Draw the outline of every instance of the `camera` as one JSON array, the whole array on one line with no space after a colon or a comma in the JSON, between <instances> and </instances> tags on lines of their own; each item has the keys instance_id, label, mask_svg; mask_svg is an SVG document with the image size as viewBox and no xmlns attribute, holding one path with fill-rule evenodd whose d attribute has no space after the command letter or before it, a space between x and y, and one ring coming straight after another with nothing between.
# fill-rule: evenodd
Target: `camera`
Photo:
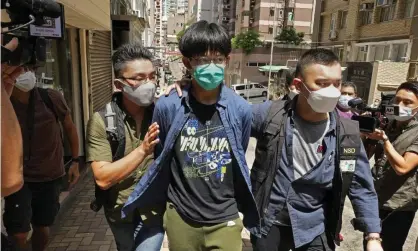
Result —
<instances>
[{"instance_id":1,"label":"camera","mask_svg":"<svg viewBox=\"0 0 418 251\"><path fill-rule=\"evenodd\" d=\"M42 32L37 31L35 27L44 27L40 30L47 30L48 25L55 28L55 19L63 16L63 6L52 0L1 0L1 9L6 9L11 22L2 22L1 26L3 35L2 44L6 44L11 41L15 36L19 41L18 47L13 52L2 46L1 53L2 63L6 63L12 66L43 66L46 60L46 39L47 35L43 36ZM57 28L63 30L64 24L63 19ZM52 36L54 39L58 36Z\"/></svg>"},{"instance_id":2,"label":"camera","mask_svg":"<svg viewBox=\"0 0 418 251\"><path fill-rule=\"evenodd\" d=\"M366 115L354 115L351 120L355 120L359 122L360 132L371 133L375 131L375 129L384 129L387 125L389 121L389 118L395 115L399 115L399 107L392 105L393 97L394 99L395 94L386 94L382 92L381 95L381 104L377 107L373 107L367 106L361 98L356 98L349 101L348 104L352 109L356 111L360 114L369 113Z\"/></svg>"}]
</instances>

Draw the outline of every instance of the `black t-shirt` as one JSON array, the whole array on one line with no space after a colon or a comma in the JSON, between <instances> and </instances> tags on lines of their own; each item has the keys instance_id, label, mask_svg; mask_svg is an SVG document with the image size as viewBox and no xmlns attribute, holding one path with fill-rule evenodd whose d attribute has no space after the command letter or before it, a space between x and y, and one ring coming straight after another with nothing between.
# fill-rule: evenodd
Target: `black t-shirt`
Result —
<instances>
[{"instance_id":1,"label":"black t-shirt","mask_svg":"<svg viewBox=\"0 0 418 251\"><path fill-rule=\"evenodd\" d=\"M222 223L226 221L238 218L238 212L234 190L234 180L233 159L226 133L215 105L204 105L199 103L190 95L190 104L192 111L187 121L176 140L173 158L171 162L171 169L172 177L168 192L168 198L175 206L178 212L184 217L194 222L210 224Z\"/></svg>"}]
</instances>

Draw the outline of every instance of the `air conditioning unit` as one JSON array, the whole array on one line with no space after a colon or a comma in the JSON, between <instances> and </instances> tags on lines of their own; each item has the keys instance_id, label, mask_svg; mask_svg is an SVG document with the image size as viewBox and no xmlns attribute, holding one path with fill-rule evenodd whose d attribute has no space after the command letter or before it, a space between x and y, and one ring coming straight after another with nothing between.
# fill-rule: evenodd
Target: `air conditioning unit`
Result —
<instances>
[{"instance_id":1,"label":"air conditioning unit","mask_svg":"<svg viewBox=\"0 0 418 251\"><path fill-rule=\"evenodd\" d=\"M391 1L387 0L377 0L376 5L377 6L385 6L389 4L390 4Z\"/></svg>"},{"instance_id":2,"label":"air conditioning unit","mask_svg":"<svg viewBox=\"0 0 418 251\"><path fill-rule=\"evenodd\" d=\"M132 11L134 12L134 15L139 17L140 16L140 12L141 11L137 10Z\"/></svg>"},{"instance_id":3,"label":"air conditioning unit","mask_svg":"<svg viewBox=\"0 0 418 251\"><path fill-rule=\"evenodd\" d=\"M329 39L332 39L330 40L335 39L337 38L337 31L333 30L331 30L329 34Z\"/></svg>"}]
</instances>

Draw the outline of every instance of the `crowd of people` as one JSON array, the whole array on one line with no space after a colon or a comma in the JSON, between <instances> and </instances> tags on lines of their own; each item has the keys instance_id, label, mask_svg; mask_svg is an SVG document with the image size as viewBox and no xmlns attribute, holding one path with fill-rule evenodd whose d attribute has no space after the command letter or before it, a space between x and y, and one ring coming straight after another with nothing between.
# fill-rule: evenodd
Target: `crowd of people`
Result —
<instances>
[{"instance_id":1,"label":"crowd of people","mask_svg":"<svg viewBox=\"0 0 418 251\"><path fill-rule=\"evenodd\" d=\"M418 208L418 82L411 81L400 84L392 101L399 113L387 115L389 122L387 126L368 133L361 132L357 121L351 119L354 113L348 103L358 95L355 83L343 83L339 59L331 50L311 49L301 56L283 99L251 105L224 84L225 69L230 59L231 41L227 31L217 24L200 21L188 27L179 43L183 63L190 73L191 81L173 85L155 102L157 76L152 54L139 44L127 44L120 47L112 56L116 90L111 101L100 111L91 115L86 132L86 160L93 172L96 191L91 207L93 211L103 210L119 251L159 251L166 233L171 251L208 250L242 251L241 233L244 227L251 233L251 242L255 251L334 251L343 239L340 233L345 199L350 198L355 212L353 228L364 233L364 251L401 251ZM70 183L74 185L78 179L79 146L78 137L69 109L60 93L35 87L34 68L2 66L2 194L5 198L4 222L12 250L27 250L28 231L33 227L31 242L33 251L45 250L48 242L49 230L59 210L59 182L65 174L62 149L61 125L69 139L73 156L68 173ZM250 172L245 157L250 137L257 139L254 163ZM374 156L375 166L370 166L369 161Z\"/></svg>"}]
</instances>

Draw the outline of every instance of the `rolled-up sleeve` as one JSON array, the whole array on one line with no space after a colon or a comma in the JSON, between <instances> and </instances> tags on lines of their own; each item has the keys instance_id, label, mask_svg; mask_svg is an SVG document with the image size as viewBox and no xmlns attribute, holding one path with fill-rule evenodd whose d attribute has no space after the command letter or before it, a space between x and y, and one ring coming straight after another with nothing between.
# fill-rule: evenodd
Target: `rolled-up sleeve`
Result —
<instances>
[{"instance_id":1,"label":"rolled-up sleeve","mask_svg":"<svg viewBox=\"0 0 418 251\"><path fill-rule=\"evenodd\" d=\"M271 101L267 101L260 104L258 104L252 105L252 118L251 133L251 137L257 138L257 139L262 135L264 122L267 116L269 108L271 105Z\"/></svg>"},{"instance_id":2,"label":"rolled-up sleeve","mask_svg":"<svg viewBox=\"0 0 418 251\"><path fill-rule=\"evenodd\" d=\"M349 197L353 206L356 218L352 222L355 229L367 233L381 233L381 222L379 217L378 200L374 185L369 163L363 144L361 144L360 153L358 157L356 167L351 185L349 189Z\"/></svg>"}]
</instances>

